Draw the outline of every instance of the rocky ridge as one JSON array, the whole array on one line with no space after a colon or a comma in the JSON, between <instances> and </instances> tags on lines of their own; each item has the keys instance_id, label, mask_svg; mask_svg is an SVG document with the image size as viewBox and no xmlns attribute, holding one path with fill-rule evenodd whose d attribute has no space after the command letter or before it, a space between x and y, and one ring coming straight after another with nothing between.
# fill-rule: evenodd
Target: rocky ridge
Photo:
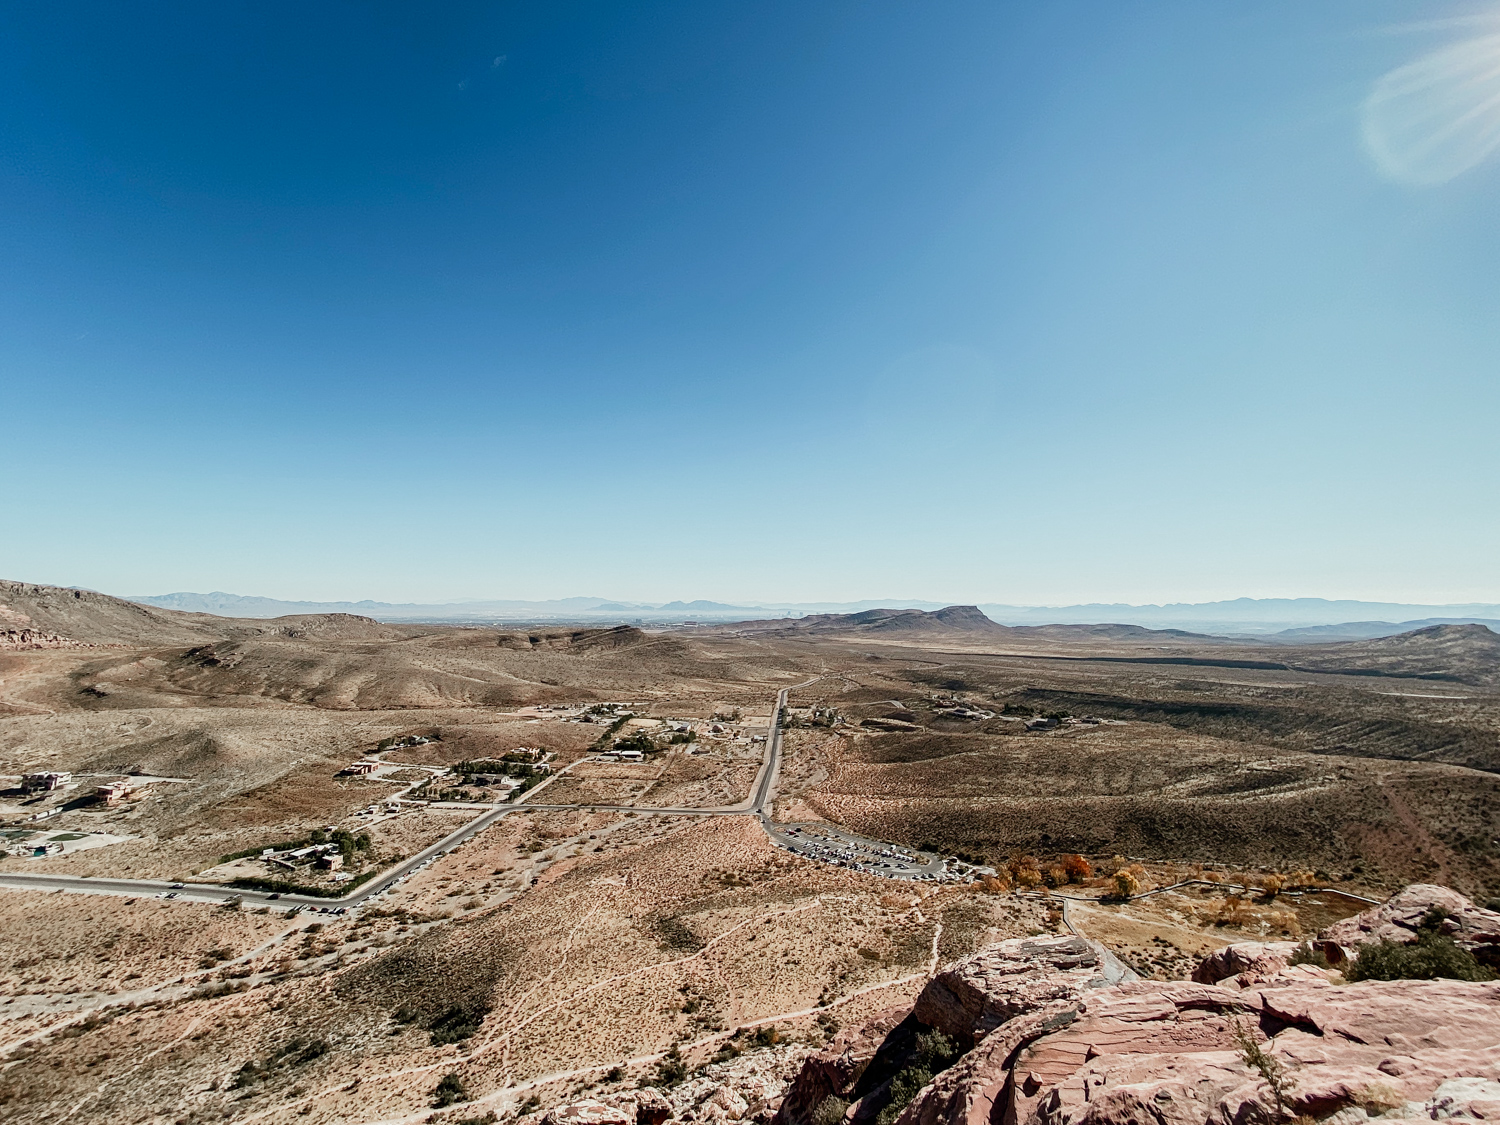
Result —
<instances>
[{"instance_id":1,"label":"rocky ridge","mask_svg":"<svg viewBox=\"0 0 1500 1125\"><path fill-rule=\"evenodd\" d=\"M998 943L942 968L909 1011L893 1009L839 1033L824 1050L778 1048L707 1067L677 1088L640 1090L553 1109L543 1125L635 1125L752 1120L775 1125L1336 1125L1359 1125L1372 1119L1485 1120L1500 1118L1500 982L1439 979L1347 982L1338 969L1291 963L1294 943L1239 943L1204 958L1191 981L1142 981L1099 944L1080 937L1047 935ZM1372 941L1416 941L1420 923L1431 927L1433 906L1448 912L1442 930L1478 956L1496 947L1500 916L1443 887L1414 884L1376 908L1327 928L1311 946L1345 967ZM933 1065L933 1042L956 1044L955 1057Z\"/></svg>"}]
</instances>

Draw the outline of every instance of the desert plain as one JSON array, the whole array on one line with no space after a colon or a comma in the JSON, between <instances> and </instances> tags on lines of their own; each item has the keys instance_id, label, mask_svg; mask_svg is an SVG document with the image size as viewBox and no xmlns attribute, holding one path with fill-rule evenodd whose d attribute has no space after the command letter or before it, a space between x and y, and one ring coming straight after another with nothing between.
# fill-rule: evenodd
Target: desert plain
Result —
<instances>
[{"instance_id":1,"label":"desert plain","mask_svg":"<svg viewBox=\"0 0 1500 1125\"><path fill-rule=\"evenodd\" d=\"M1372 641L1284 646L1122 626L999 627L966 607L672 629L386 625L347 614L251 621L163 611L77 590L0 582L0 827L0 1108L12 1122L474 1122L534 1115L571 1099L658 1084L756 1057L782 1069L873 1013L911 1004L939 966L1002 939L1071 931L1099 942L1144 978L1184 980L1198 957L1235 941L1301 939L1413 882L1445 884L1481 903L1500 897L1500 638L1482 626L1439 626ZM784 828L836 831L857 844L840 853L788 845ZM936 874L908 878L900 855Z\"/></svg>"}]
</instances>

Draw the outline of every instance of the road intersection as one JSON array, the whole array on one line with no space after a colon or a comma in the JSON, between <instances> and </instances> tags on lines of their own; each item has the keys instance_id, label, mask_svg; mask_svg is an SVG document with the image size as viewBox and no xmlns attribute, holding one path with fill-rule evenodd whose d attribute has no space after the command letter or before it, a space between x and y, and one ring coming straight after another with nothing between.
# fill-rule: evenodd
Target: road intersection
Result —
<instances>
[{"instance_id":1,"label":"road intersection","mask_svg":"<svg viewBox=\"0 0 1500 1125\"><path fill-rule=\"evenodd\" d=\"M936 878L942 873L942 859L820 827L815 830L773 823L769 811L779 771L782 745L782 720L790 690L815 684L816 678L779 690L770 720L761 767L747 797L736 805L711 807L657 807L608 804L553 804L528 801L524 795L515 803L488 810L446 836L338 898L258 890L214 884L9 872L0 872L0 888L127 896L149 896L221 904L237 900L244 906L270 906L341 915L368 902L503 819L522 812L589 810L672 816L756 816L775 844L802 855L871 874L894 878Z\"/></svg>"}]
</instances>

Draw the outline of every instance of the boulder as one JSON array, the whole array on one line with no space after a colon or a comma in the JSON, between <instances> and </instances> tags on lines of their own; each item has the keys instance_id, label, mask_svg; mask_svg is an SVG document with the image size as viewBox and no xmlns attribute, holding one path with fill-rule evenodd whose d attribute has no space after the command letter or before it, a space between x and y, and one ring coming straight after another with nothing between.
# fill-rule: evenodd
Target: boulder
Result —
<instances>
[{"instance_id":1,"label":"boulder","mask_svg":"<svg viewBox=\"0 0 1500 1125\"><path fill-rule=\"evenodd\" d=\"M620 1108L592 1098L552 1108L542 1119L542 1125L634 1125L633 1120Z\"/></svg>"},{"instance_id":2,"label":"boulder","mask_svg":"<svg viewBox=\"0 0 1500 1125\"><path fill-rule=\"evenodd\" d=\"M1352 1125L1378 1115L1427 1118L1500 1116L1500 1085L1500 983L1448 981L1371 981L1342 986L1294 973L1273 986L1243 991L1185 982L1135 982L1089 992L1069 1006L1065 1001L1002 1025L926 1088L904 1109L896 1125L1267 1125L1301 1115L1331 1125ZM1261 1063L1245 1047L1253 1040Z\"/></svg>"},{"instance_id":3,"label":"boulder","mask_svg":"<svg viewBox=\"0 0 1500 1125\"><path fill-rule=\"evenodd\" d=\"M1072 935L1010 939L985 948L944 968L922 991L912 1012L917 1020L966 1044L979 1040L1005 1022L1059 1001L1076 1001L1089 992L1137 979L1136 975L1100 944Z\"/></svg>"},{"instance_id":4,"label":"boulder","mask_svg":"<svg viewBox=\"0 0 1500 1125\"><path fill-rule=\"evenodd\" d=\"M733 1121L739 1121L746 1115L749 1109L749 1104L741 1095L729 1086L719 1086L702 1104L715 1106L722 1110L727 1119Z\"/></svg>"},{"instance_id":5,"label":"boulder","mask_svg":"<svg viewBox=\"0 0 1500 1125\"><path fill-rule=\"evenodd\" d=\"M1206 956L1194 969L1192 979L1197 983L1211 984L1243 974L1268 976L1288 966L1298 944L1291 942L1241 942L1226 946Z\"/></svg>"},{"instance_id":6,"label":"boulder","mask_svg":"<svg viewBox=\"0 0 1500 1125\"><path fill-rule=\"evenodd\" d=\"M1319 939L1353 949L1363 944L1384 940L1402 943L1412 942L1422 919L1434 906L1449 914L1440 927L1461 947L1474 954L1478 960L1493 967L1500 966L1500 913L1478 906L1464 896L1448 888L1429 884L1413 884L1404 888L1385 903L1333 924L1319 934Z\"/></svg>"},{"instance_id":7,"label":"boulder","mask_svg":"<svg viewBox=\"0 0 1500 1125\"><path fill-rule=\"evenodd\" d=\"M636 1105L635 1114L636 1125L661 1125L672 1115L673 1105L660 1091L653 1087L647 1087L636 1091L634 1097Z\"/></svg>"}]
</instances>

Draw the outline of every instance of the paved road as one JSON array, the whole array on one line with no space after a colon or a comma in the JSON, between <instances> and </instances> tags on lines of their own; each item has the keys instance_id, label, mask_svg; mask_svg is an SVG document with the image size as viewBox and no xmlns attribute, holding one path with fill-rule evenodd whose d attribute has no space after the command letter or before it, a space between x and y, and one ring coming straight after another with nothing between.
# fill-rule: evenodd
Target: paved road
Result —
<instances>
[{"instance_id":1,"label":"paved road","mask_svg":"<svg viewBox=\"0 0 1500 1125\"><path fill-rule=\"evenodd\" d=\"M778 771L781 746L780 720L791 687L780 690L771 718L762 765L749 796L737 805L707 808L688 808L590 804L545 804L528 802L523 795L518 802L488 811L413 856L338 899L240 889L216 885L144 880L93 878L55 874L0 872L0 887L132 896L169 895L188 901L225 902L237 898L247 905L296 906L326 912L343 912L360 905L508 815L524 811L563 811L580 809L666 815L756 815L770 828L766 810ZM794 687L806 687L817 681L816 677Z\"/></svg>"},{"instance_id":2,"label":"paved road","mask_svg":"<svg viewBox=\"0 0 1500 1125\"><path fill-rule=\"evenodd\" d=\"M358 905L381 892L433 859L487 828L505 816L517 811L517 807L507 807L483 814L406 860L360 886L344 897L335 899L241 889L210 884L180 883L161 881L95 878L49 874L0 873L0 886L19 888L135 896L169 894L188 901L224 902L238 897L245 905L264 905L276 902L282 906L296 905L330 912Z\"/></svg>"}]
</instances>

